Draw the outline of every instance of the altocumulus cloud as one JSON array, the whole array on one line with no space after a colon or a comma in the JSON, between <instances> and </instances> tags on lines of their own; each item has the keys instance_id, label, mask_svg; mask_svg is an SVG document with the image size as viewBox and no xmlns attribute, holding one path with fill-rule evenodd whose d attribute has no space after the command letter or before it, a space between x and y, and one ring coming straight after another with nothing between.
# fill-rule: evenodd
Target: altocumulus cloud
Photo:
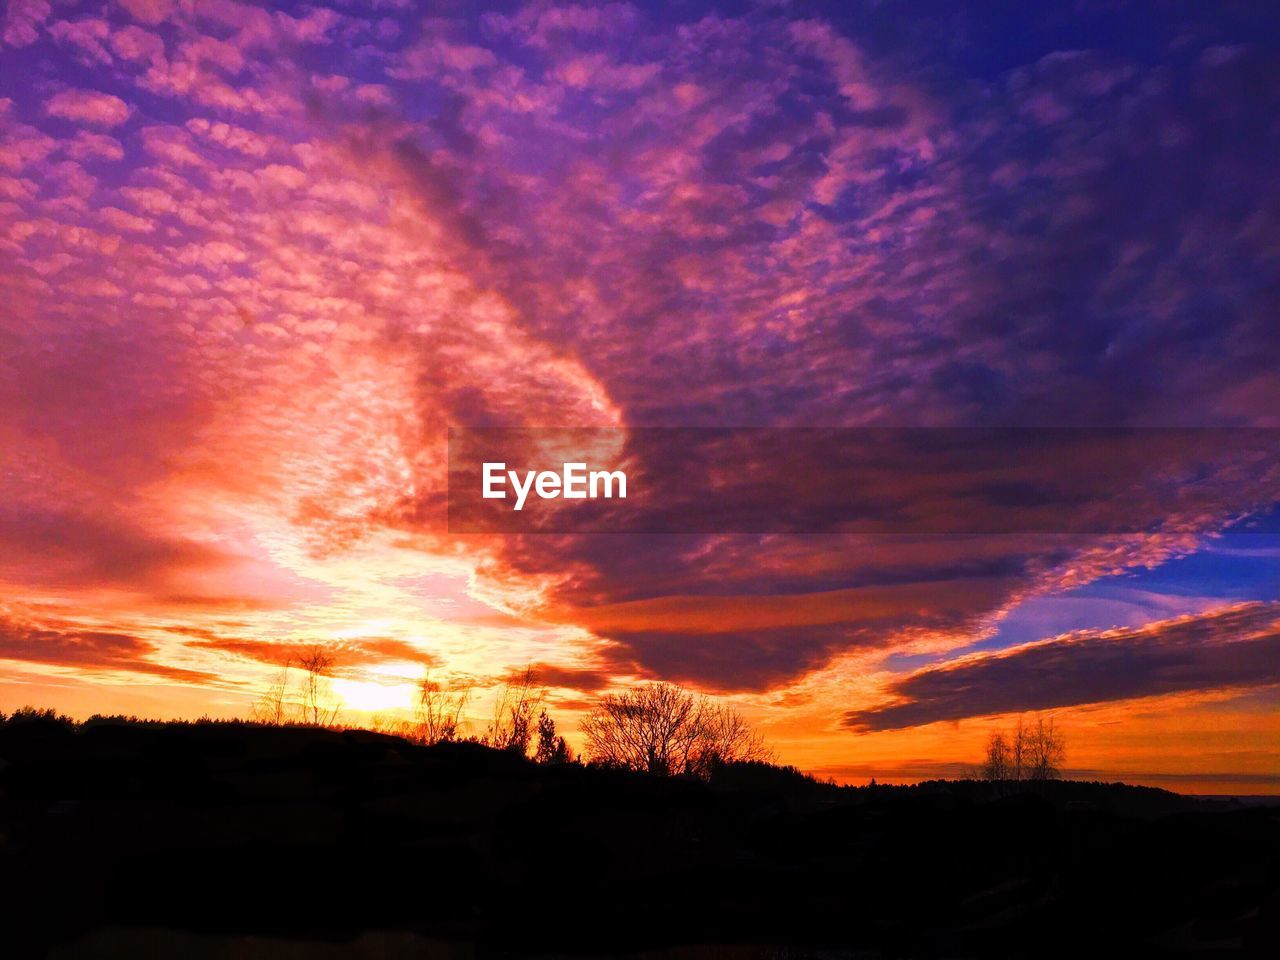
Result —
<instances>
[{"instance_id":1,"label":"altocumulus cloud","mask_svg":"<svg viewBox=\"0 0 1280 960\"><path fill-rule=\"evenodd\" d=\"M51 116L76 122L106 127L114 127L128 119L130 112L128 105L121 99L113 95L90 90L70 89L57 93L46 102L46 112Z\"/></svg>"}]
</instances>

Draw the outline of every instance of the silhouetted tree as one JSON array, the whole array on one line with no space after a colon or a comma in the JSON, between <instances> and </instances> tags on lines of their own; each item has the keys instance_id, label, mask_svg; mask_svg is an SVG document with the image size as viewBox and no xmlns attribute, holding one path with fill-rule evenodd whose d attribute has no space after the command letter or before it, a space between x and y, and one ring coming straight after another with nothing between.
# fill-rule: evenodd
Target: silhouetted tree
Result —
<instances>
[{"instance_id":1,"label":"silhouetted tree","mask_svg":"<svg viewBox=\"0 0 1280 960\"><path fill-rule=\"evenodd\" d=\"M336 720L338 709L329 692L328 681L336 661L334 655L318 644L299 656L298 665L304 673L302 699L303 722L316 726L329 726Z\"/></svg>"},{"instance_id":2,"label":"silhouetted tree","mask_svg":"<svg viewBox=\"0 0 1280 960\"><path fill-rule=\"evenodd\" d=\"M288 718L288 705L287 696L290 677L290 661L286 660L279 670L271 679L268 687L255 703L252 709L252 718L260 722L278 725L285 723Z\"/></svg>"},{"instance_id":3,"label":"silhouetted tree","mask_svg":"<svg viewBox=\"0 0 1280 960\"><path fill-rule=\"evenodd\" d=\"M728 706L699 697L698 736L688 772L705 777L713 765L742 761L769 761L773 756L765 747L761 738L737 712Z\"/></svg>"},{"instance_id":4,"label":"silhouetted tree","mask_svg":"<svg viewBox=\"0 0 1280 960\"><path fill-rule=\"evenodd\" d=\"M564 737L557 735L556 726L554 721L544 709L539 715L537 727L537 741L534 756L536 762L546 764L567 763L571 761L571 753Z\"/></svg>"},{"instance_id":5,"label":"silhouetted tree","mask_svg":"<svg viewBox=\"0 0 1280 960\"><path fill-rule=\"evenodd\" d=\"M652 683L622 693L606 695L582 723L589 758L596 762L661 775L689 774L706 777L713 763L764 758L765 750L759 738L730 706L719 705L670 683Z\"/></svg>"},{"instance_id":6,"label":"silhouetted tree","mask_svg":"<svg viewBox=\"0 0 1280 960\"><path fill-rule=\"evenodd\" d=\"M1060 730L1056 729L1053 720L1037 717L1034 726L1026 724L1020 717L1011 733L993 732L988 738L985 760L981 769L981 777L991 781L1040 781L1059 778L1065 757L1065 739Z\"/></svg>"},{"instance_id":7,"label":"silhouetted tree","mask_svg":"<svg viewBox=\"0 0 1280 960\"><path fill-rule=\"evenodd\" d=\"M530 666L507 681L500 687L495 699L493 718L482 740L487 745L523 755L527 754L534 732L534 720L546 695L546 690L538 685L536 673Z\"/></svg>"},{"instance_id":8,"label":"silhouetted tree","mask_svg":"<svg viewBox=\"0 0 1280 960\"><path fill-rule=\"evenodd\" d=\"M1026 765L1027 743L1027 732L1023 719L1019 717L1013 732L1010 756L1009 779L1016 780L1023 780Z\"/></svg>"},{"instance_id":9,"label":"silhouetted tree","mask_svg":"<svg viewBox=\"0 0 1280 960\"><path fill-rule=\"evenodd\" d=\"M457 739L463 721L462 714L471 693L470 687L447 689L431 679L429 672L421 682L419 688L419 699L415 713L414 739L427 745Z\"/></svg>"},{"instance_id":10,"label":"silhouetted tree","mask_svg":"<svg viewBox=\"0 0 1280 960\"><path fill-rule=\"evenodd\" d=\"M1060 731L1056 730L1052 718L1047 721L1039 716L1034 727L1028 731L1027 778L1032 780L1041 781L1059 778L1065 757L1065 741Z\"/></svg>"},{"instance_id":11,"label":"silhouetted tree","mask_svg":"<svg viewBox=\"0 0 1280 960\"><path fill-rule=\"evenodd\" d=\"M1000 781L1012 779L1010 774L1011 768L1010 749L1004 733L996 731L989 736L986 751L986 758L981 771L982 778L991 781Z\"/></svg>"},{"instance_id":12,"label":"silhouetted tree","mask_svg":"<svg viewBox=\"0 0 1280 960\"><path fill-rule=\"evenodd\" d=\"M660 775L682 773L686 770L697 739L698 705L694 697L675 684L654 683L618 694L607 694L581 724L590 758L597 762Z\"/></svg>"},{"instance_id":13,"label":"silhouetted tree","mask_svg":"<svg viewBox=\"0 0 1280 960\"><path fill-rule=\"evenodd\" d=\"M54 708L40 708L29 706L18 707L4 722L8 724L17 724L34 723L60 726L70 729L77 727L76 721L69 716L58 713Z\"/></svg>"}]
</instances>

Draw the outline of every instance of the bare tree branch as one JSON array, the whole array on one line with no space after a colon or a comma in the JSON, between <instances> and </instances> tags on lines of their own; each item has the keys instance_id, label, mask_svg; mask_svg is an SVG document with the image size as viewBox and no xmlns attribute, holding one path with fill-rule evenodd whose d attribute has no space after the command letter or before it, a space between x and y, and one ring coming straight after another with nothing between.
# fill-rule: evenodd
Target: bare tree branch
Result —
<instances>
[{"instance_id":1,"label":"bare tree branch","mask_svg":"<svg viewBox=\"0 0 1280 960\"><path fill-rule=\"evenodd\" d=\"M708 775L715 764L752 759L765 759L768 755L761 740L737 712L726 705L719 705L670 683L651 683L620 694L607 694L581 724L589 758L600 763L661 775Z\"/></svg>"}]
</instances>

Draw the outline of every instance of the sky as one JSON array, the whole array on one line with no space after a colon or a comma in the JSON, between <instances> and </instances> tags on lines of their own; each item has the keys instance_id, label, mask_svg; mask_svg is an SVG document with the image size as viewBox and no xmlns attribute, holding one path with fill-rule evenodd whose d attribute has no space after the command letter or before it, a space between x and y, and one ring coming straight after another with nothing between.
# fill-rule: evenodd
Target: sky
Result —
<instances>
[{"instance_id":1,"label":"sky","mask_svg":"<svg viewBox=\"0 0 1280 960\"><path fill-rule=\"evenodd\" d=\"M772 428L1280 428L1280 11L1270 4L982 3L418 4L389 0L259 6L227 0L9 0L0 36L0 710L33 703L77 715L244 716L287 658L318 643L336 655L335 694L351 722L408 714L420 678L474 688L474 724L504 677L533 664L569 737L596 697L636 683L666 679L728 700L758 725L781 761L849 783L957 776L979 762L986 736L1024 716L1051 716L1067 736L1069 774L1205 793L1280 793L1280 472L1265 457L1206 474L1125 462L1141 501L1141 532L705 531L689 501L689 532L459 534L446 522L448 427L767 427ZM1106 506L1097 490L1040 506L1062 517Z\"/></svg>"}]
</instances>

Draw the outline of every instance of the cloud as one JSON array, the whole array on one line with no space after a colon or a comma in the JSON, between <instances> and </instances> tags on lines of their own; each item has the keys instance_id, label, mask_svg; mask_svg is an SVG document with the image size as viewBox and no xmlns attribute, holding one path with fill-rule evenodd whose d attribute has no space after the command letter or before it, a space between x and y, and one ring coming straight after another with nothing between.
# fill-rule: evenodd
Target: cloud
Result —
<instances>
[{"instance_id":1,"label":"cloud","mask_svg":"<svg viewBox=\"0 0 1280 960\"><path fill-rule=\"evenodd\" d=\"M112 227L119 230L145 233L154 229L154 223L144 218L136 216L114 207L104 207L98 212L102 219Z\"/></svg>"},{"instance_id":2,"label":"cloud","mask_svg":"<svg viewBox=\"0 0 1280 960\"><path fill-rule=\"evenodd\" d=\"M106 517L11 502L0 513L0 541L4 546L5 559L0 562L0 576L36 584L72 586L162 587L195 571L214 569L231 561L230 556L214 547L167 533L148 530L120 516Z\"/></svg>"},{"instance_id":3,"label":"cloud","mask_svg":"<svg viewBox=\"0 0 1280 960\"><path fill-rule=\"evenodd\" d=\"M12 466L4 474L6 585L98 609L108 593L146 603L222 597L255 629L300 636L386 609L407 637L416 622L457 609L422 591L423 569L442 570L522 626L441 652L441 665L495 677L514 662L591 663L563 680L576 690L611 676L674 677L713 689L759 691L800 683L849 656L965 647L1025 597L1152 564L1195 548L1194 535L1149 532L1176 514L1206 529L1250 505L1268 476L1209 478L1123 463L1142 499L1143 534L1128 537L942 536L935 526L902 536L767 534L451 536L445 512L447 424L652 426L1277 424L1274 252L1276 126L1257 122L1280 112L1275 55L1234 26L1195 20L1156 59L1035 49L998 67L976 62L949 14L880 12L841 25L766 4L662 18L630 5L545 6L442 22L403 8L295 19L242 3L130 3L104 22L71 21L15 63L46 57L54 81L117 91L31 89L0 105L0 208L0 441ZM1054 521L1108 506L1095 487L1055 501L1033 486L992 483L961 508L972 522L1011 498ZM884 476L844 486L882 506L929 502L933 477ZM65 127L118 124L160 95L163 108L136 139ZM45 5L10 3L6 30L26 44L40 38ZM278 50L326 42L322 78ZM668 505L677 518L715 515L688 492ZM644 466L663 473L679 465L651 450ZM269 615L234 598L277 597ZM553 636L531 652L526 633Z\"/></svg>"},{"instance_id":4,"label":"cloud","mask_svg":"<svg viewBox=\"0 0 1280 960\"><path fill-rule=\"evenodd\" d=\"M130 114L130 107L121 99L113 95L91 90L79 89L67 89L56 94L45 102L45 110L51 116L95 126L108 127L118 126L127 120Z\"/></svg>"},{"instance_id":5,"label":"cloud","mask_svg":"<svg viewBox=\"0 0 1280 960\"><path fill-rule=\"evenodd\" d=\"M79 669L90 672L113 671L139 674L182 683L209 683L218 680L215 676L202 672L169 665L151 659L157 652L157 645L137 637L120 633L81 629L68 625L41 627L0 615L0 659L5 659Z\"/></svg>"},{"instance_id":6,"label":"cloud","mask_svg":"<svg viewBox=\"0 0 1280 960\"><path fill-rule=\"evenodd\" d=\"M113 61L105 45L111 33L109 24L104 20L88 18L80 21L57 21L49 29L50 34L60 41L78 48L81 58L93 63L109 64Z\"/></svg>"},{"instance_id":7,"label":"cloud","mask_svg":"<svg viewBox=\"0 0 1280 960\"><path fill-rule=\"evenodd\" d=\"M150 25L155 25L164 21L172 14L176 7L176 0L116 0L133 18Z\"/></svg>"},{"instance_id":8,"label":"cloud","mask_svg":"<svg viewBox=\"0 0 1280 960\"><path fill-rule=\"evenodd\" d=\"M116 55L126 62L149 63L154 66L160 64L163 60L165 49L163 40L155 34L131 25L116 30L110 34L110 46Z\"/></svg>"},{"instance_id":9,"label":"cloud","mask_svg":"<svg viewBox=\"0 0 1280 960\"><path fill-rule=\"evenodd\" d=\"M258 157L266 156L271 147L271 142L269 138L249 130L219 121L213 121L203 118L192 118L185 123L187 129L198 136L227 149L251 156Z\"/></svg>"},{"instance_id":10,"label":"cloud","mask_svg":"<svg viewBox=\"0 0 1280 960\"><path fill-rule=\"evenodd\" d=\"M890 693L898 699L888 704L846 712L844 724L854 730L891 730L943 721L1224 688L1280 684L1280 603L1247 603L1199 614L1162 621L1139 628L1077 633L1024 645L996 654L969 656L947 665L919 670L891 683Z\"/></svg>"},{"instance_id":11,"label":"cloud","mask_svg":"<svg viewBox=\"0 0 1280 960\"><path fill-rule=\"evenodd\" d=\"M340 670L395 661L402 661L429 667L438 665L439 657L402 639L387 636L326 641L321 646L335 657L335 667ZM260 640L237 638L208 638L190 641L187 646L226 653L265 664L285 665L294 663L317 646L316 642L293 640Z\"/></svg>"},{"instance_id":12,"label":"cloud","mask_svg":"<svg viewBox=\"0 0 1280 960\"><path fill-rule=\"evenodd\" d=\"M81 130L75 136L65 147L71 157L81 162L96 160L118 161L124 158L123 145L113 137Z\"/></svg>"},{"instance_id":13,"label":"cloud","mask_svg":"<svg viewBox=\"0 0 1280 960\"><path fill-rule=\"evenodd\" d=\"M1233 503L1243 510L1280 498L1279 464L1273 430L1078 429L876 429L752 429L453 430L450 437L451 515L456 530L494 531L682 533L686 532L873 533L905 535L1029 533L1138 533L1150 530L1216 530ZM503 460L513 467L544 465L553 447L561 460L626 466L631 488L627 499L580 504L531 501L522 512L481 495L481 463ZM1201 483L1188 488L1186 477L1197 473Z\"/></svg>"},{"instance_id":14,"label":"cloud","mask_svg":"<svg viewBox=\"0 0 1280 960\"><path fill-rule=\"evenodd\" d=\"M611 673L604 667L574 667L547 663L535 662L526 665L532 672L537 684L555 688L594 693L607 687L611 681ZM507 675L507 679L513 682L521 682L526 668L513 668Z\"/></svg>"},{"instance_id":15,"label":"cloud","mask_svg":"<svg viewBox=\"0 0 1280 960\"><path fill-rule=\"evenodd\" d=\"M48 0L11 0L7 9L3 26L3 38L5 42L14 47L28 46L36 41L39 36L38 28L50 15L52 8Z\"/></svg>"}]
</instances>

